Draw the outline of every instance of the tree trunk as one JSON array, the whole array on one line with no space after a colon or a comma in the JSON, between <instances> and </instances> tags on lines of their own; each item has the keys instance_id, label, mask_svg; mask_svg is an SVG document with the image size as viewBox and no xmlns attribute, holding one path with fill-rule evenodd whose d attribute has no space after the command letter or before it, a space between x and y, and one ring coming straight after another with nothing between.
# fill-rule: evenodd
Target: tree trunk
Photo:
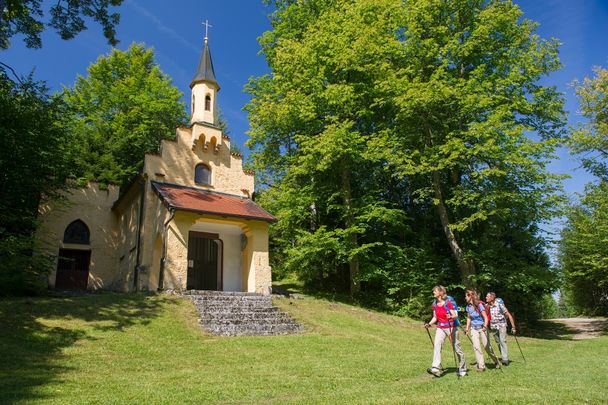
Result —
<instances>
[{"instance_id":1,"label":"tree trunk","mask_svg":"<svg viewBox=\"0 0 608 405\"><path fill-rule=\"evenodd\" d=\"M342 188L346 215L345 224L347 229L351 228L354 224L351 189L351 174L347 167L343 167L341 175ZM359 261L355 258L351 258L349 261L349 284L351 297L355 297L360 291L360 285L358 280L359 268ZM349 250L355 249L358 245L358 238L356 233L350 233L348 243Z\"/></svg>"},{"instance_id":2,"label":"tree trunk","mask_svg":"<svg viewBox=\"0 0 608 405\"><path fill-rule=\"evenodd\" d=\"M432 182L435 198L437 201L436 207L444 233L446 237L449 246L458 264L459 269L462 281L466 288L474 288L475 284L472 278L476 273L473 260L467 258L464 251L459 244L455 234L450 226L450 221L441 186L441 174L438 170L432 171ZM433 147L433 134L431 128L427 126L427 146ZM450 171L452 181L459 177L456 171Z\"/></svg>"},{"instance_id":3,"label":"tree trunk","mask_svg":"<svg viewBox=\"0 0 608 405\"><path fill-rule=\"evenodd\" d=\"M463 283L468 288L474 288L475 286L471 277L475 275L475 269L473 261L465 256L465 254L458 241L453 231L450 227L450 221L443 197L443 194L441 188L441 179L439 171L433 171L432 178L434 192L437 202L436 207L445 236L452 252L457 261Z\"/></svg>"}]
</instances>

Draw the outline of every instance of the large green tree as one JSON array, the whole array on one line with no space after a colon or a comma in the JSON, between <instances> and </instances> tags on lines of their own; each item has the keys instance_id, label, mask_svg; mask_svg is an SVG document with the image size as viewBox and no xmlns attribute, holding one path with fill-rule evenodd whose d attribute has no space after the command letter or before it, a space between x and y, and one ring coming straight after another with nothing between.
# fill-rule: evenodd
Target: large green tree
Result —
<instances>
[{"instance_id":1,"label":"large green tree","mask_svg":"<svg viewBox=\"0 0 608 405\"><path fill-rule=\"evenodd\" d=\"M579 204L573 207L568 216L568 223L562 232L560 244L560 261L564 272L566 296L568 303L575 312L591 315L608 315L608 183L602 181L599 185L589 184Z\"/></svg>"},{"instance_id":2,"label":"large green tree","mask_svg":"<svg viewBox=\"0 0 608 405\"><path fill-rule=\"evenodd\" d=\"M115 45L119 42L116 38L115 26L119 23L120 17L118 13L109 13L108 9L112 6L119 6L123 0L60 0L53 2L49 9L50 19L45 23L44 18L43 0L0 0L0 49L10 47L10 39L17 34L22 34L27 47L34 48L40 48L42 44L40 36L43 30L48 26L58 32L62 39L70 39L82 31L87 29L85 19L89 18L101 24L104 35L111 45Z\"/></svg>"},{"instance_id":3,"label":"large green tree","mask_svg":"<svg viewBox=\"0 0 608 405\"><path fill-rule=\"evenodd\" d=\"M161 139L174 139L176 126L183 123L186 118L185 106L180 99L182 95L176 87L172 85L170 78L162 72L154 59L153 51L137 44L133 44L125 51L114 49L108 56L102 56L88 68L88 77L78 76L73 88L64 89L63 98L72 113L69 128L78 137L81 150L77 157L75 168L76 175L82 181L94 180L104 183L124 184L141 170L145 153L158 151Z\"/></svg>"},{"instance_id":4,"label":"large green tree","mask_svg":"<svg viewBox=\"0 0 608 405\"><path fill-rule=\"evenodd\" d=\"M388 160L398 175L423 177L425 184L414 192L420 196L432 199L447 242L458 264L462 281L466 285L475 285L483 277L475 266L484 252L476 247L478 235L483 235L499 223L533 232L540 221L550 219L558 180L546 171L545 165L552 156L564 119L562 99L553 88L537 84L540 78L559 67L556 42L543 40L534 33L536 24L523 18L520 9L508 1L428 1L406 1L404 13L403 52L407 67L386 85L391 86L391 99L397 110L396 130L383 139L391 146ZM535 137L528 136L527 131L536 133Z\"/></svg>"},{"instance_id":5,"label":"large green tree","mask_svg":"<svg viewBox=\"0 0 608 405\"><path fill-rule=\"evenodd\" d=\"M40 285L38 275L45 271L47 263L42 256L31 256L34 244L33 234L37 225L38 206L43 198L52 198L57 196L57 192L65 188L65 181L70 169L72 139L62 124L62 118L65 114L65 107L60 101L47 95L47 91L42 83L33 82L30 77L12 81L0 70L0 155L0 294L31 292Z\"/></svg>"},{"instance_id":6,"label":"large green tree","mask_svg":"<svg viewBox=\"0 0 608 405\"><path fill-rule=\"evenodd\" d=\"M308 279L322 283L327 277L335 283L343 283L354 296L360 290L361 268L369 270L378 251L392 248L391 242L377 237L381 232L402 229L404 214L394 203L382 200L383 184L387 177L381 161L370 149L372 139L383 128L386 111L382 108L370 108L370 102L382 95L382 89L370 85L381 78L382 70L376 69L377 54L394 19L375 18L368 23L375 25L374 35L366 40L360 34L368 19L362 12L366 4L355 4L351 9L322 1L311 1L288 6L275 15L273 23L275 30L264 35L262 44L273 74L251 82L249 88L254 97L248 108L252 125L250 146L254 148L257 167L277 188L277 193L268 192L268 199L280 203L274 210L281 219L276 231L284 247L289 247L285 264L289 269L301 269L300 273Z\"/></svg>"},{"instance_id":7,"label":"large green tree","mask_svg":"<svg viewBox=\"0 0 608 405\"><path fill-rule=\"evenodd\" d=\"M582 83L577 83L576 92L579 98L582 114L586 120L573 130L569 142L571 149L580 159L584 167L598 178L599 182L588 184L579 202L573 206L568 214L567 224L562 233L560 244L560 260L565 280L566 298L577 313L608 315L608 251L607 247L608 221L608 70L596 67L594 77L584 79Z\"/></svg>"},{"instance_id":8,"label":"large green tree","mask_svg":"<svg viewBox=\"0 0 608 405\"><path fill-rule=\"evenodd\" d=\"M34 81L33 76L22 78L7 64L0 62L0 278L0 295L30 293L45 287L43 274L48 270L51 258L33 254L35 247L34 233L37 227L37 216L39 204L45 199L58 198L61 190L67 188L66 179L72 171L77 141L72 137L65 120L68 113L63 102L55 97L50 97L44 83ZM85 19L91 18L103 25L104 35L112 45L117 43L114 28L119 20L119 15L107 13L110 6L118 6L123 0L60 0L49 6L50 20L44 24L42 0L0 0L0 49L9 47L11 38L17 34L22 34L28 47L37 48L41 46L40 36L46 25L56 30L63 39L69 39L86 28Z\"/></svg>"},{"instance_id":9,"label":"large green tree","mask_svg":"<svg viewBox=\"0 0 608 405\"><path fill-rule=\"evenodd\" d=\"M538 84L539 78L560 67L556 42L543 40L535 33L536 23L523 19L520 9L509 1L381 0L313 0L304 2L278 1L272 17L273 30L262 35L261 45L273 73L250 82L249 89L254 96L248 107L252 124L250 142L257 167L270 186L269 192L279 219L274 240L282 246L283 264L307 253L292 269L302 265L325 268L348 263L352 287L358 280L395 279L396 271L410 280L424 278L456 284L477 285L531 297L555 288L554 274L550 271L539 226L555 214L560 180L544 169L559 141L564 122L563 101L555 89ZM450 273L441 257L450 259L459 271ZM382 283L387 292L402 287Z\"/></svg>"}]
</instances>

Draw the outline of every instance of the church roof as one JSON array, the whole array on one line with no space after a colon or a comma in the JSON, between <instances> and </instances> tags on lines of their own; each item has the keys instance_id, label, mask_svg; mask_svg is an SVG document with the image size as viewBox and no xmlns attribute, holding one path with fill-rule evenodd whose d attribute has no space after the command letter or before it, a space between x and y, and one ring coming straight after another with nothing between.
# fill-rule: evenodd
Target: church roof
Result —
<instances>
[{"instance_id":1,"label":"church roof","mask_svg":"<svg viewBox=\"0 0 608 405\"><path fill-rule=\"evenodd\" d=\"M213 83L219 87L215 75L209 47L206 39L204 48L200 58L196 73L190 84L191 89L196 83L204 81Z\"/></svg>"},{"instance_id":2,"label":"church roof","mask_svg":"<svg viewBox=\"0 0 608 405\"><path fill-rule=\"evenodd\" d=\"M258 220L270 222L275 222L276 218L260 207L248 198L191 187L167 183L152 181L152 187L167 207L171 209L201 213Z\"/></svg>"}]
</instances>

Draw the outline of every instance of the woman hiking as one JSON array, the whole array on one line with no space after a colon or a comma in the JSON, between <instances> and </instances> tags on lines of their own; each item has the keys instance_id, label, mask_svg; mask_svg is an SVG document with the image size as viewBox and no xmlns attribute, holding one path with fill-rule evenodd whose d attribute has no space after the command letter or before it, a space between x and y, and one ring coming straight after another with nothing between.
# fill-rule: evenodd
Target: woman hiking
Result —
<instances>
[{"instance_id":1,"label":"woman hiking","mask_svg":"<svg viewBox=\"0 0 608 405\"><path fill-rule=\"evenodd\" d=\"M446 339L450 342L454 351L458 357L458 376L464 376L467 374L465 358L458 337L458 321L457 306L453 298L447 296L446 289L442 286L438 285L433 288L433 293L435 300L433 303L433 317L429 322L424 325L428 329L432 324L437 326L435 335L433 359L431 368L427 369L427 372L439 378L442 374L441 367L441 351L443 344Z\"/></svg>"},{"instance_id":2,"label":"woman hiking","mask_svg":"<svg viewBox=\"0 0 608 405\"><path fill-rule=\"evenodd\" d=\"M494 362L497 368L501 367L500 361L495 354L489 342L488 333L488 325L489 321L485 305L480 301L477 293L473 290L467 289L465 293L467 318L465 334L468 334L471 338L477 362L476 370L482 372L486 370L484 355L482 350L482 346Z\"/></svg>"}]
</instances>

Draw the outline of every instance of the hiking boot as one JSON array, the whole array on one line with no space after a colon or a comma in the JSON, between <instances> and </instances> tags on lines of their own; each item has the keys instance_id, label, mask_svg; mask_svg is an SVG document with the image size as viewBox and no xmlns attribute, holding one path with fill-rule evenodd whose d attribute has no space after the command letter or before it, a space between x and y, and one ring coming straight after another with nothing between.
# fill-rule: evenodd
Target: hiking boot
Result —
<instances>
[{"instance_id":1,"label":"hiking boot","mask_svg":"<svg viewBox=\"0 0 608 405\"><path fill-rule=\"evenodd\" d=\"M486 367L476 367L476 371L479 372L484 372L486 371Z\"/></svg>"},{"instance_id":2,"label":"hiking boot","mask_svg":"<svg viewBox=\"0 0 608 405\"><path fill-rule=\"evenodd\" d=\"M460 371L458 372L458 376L461 377L467 376L467 371L465 370Z\"/></svg>"},{"instance_id":3,"label":"hiking boot","mask_svg":"<svg viewBox=\"0 0 608 405\"><path fill-rule=\"evenodd\" d=\"M428 373L435 376L436 377L440 377L441 375L441 370L437 369L439 368L432 367L427 369L427 373Z\"/></svg>"},{"instance_id":4,"label":"hiking boot","mask_svg":"<svg viewBox=\"0 0 608 405\"><path fill-rule=\"evenodd\" d=\"M501 363L503 366L509 366L510 363L512 363L508 360L502 360Z\"/></svg>"}]
</instances>

